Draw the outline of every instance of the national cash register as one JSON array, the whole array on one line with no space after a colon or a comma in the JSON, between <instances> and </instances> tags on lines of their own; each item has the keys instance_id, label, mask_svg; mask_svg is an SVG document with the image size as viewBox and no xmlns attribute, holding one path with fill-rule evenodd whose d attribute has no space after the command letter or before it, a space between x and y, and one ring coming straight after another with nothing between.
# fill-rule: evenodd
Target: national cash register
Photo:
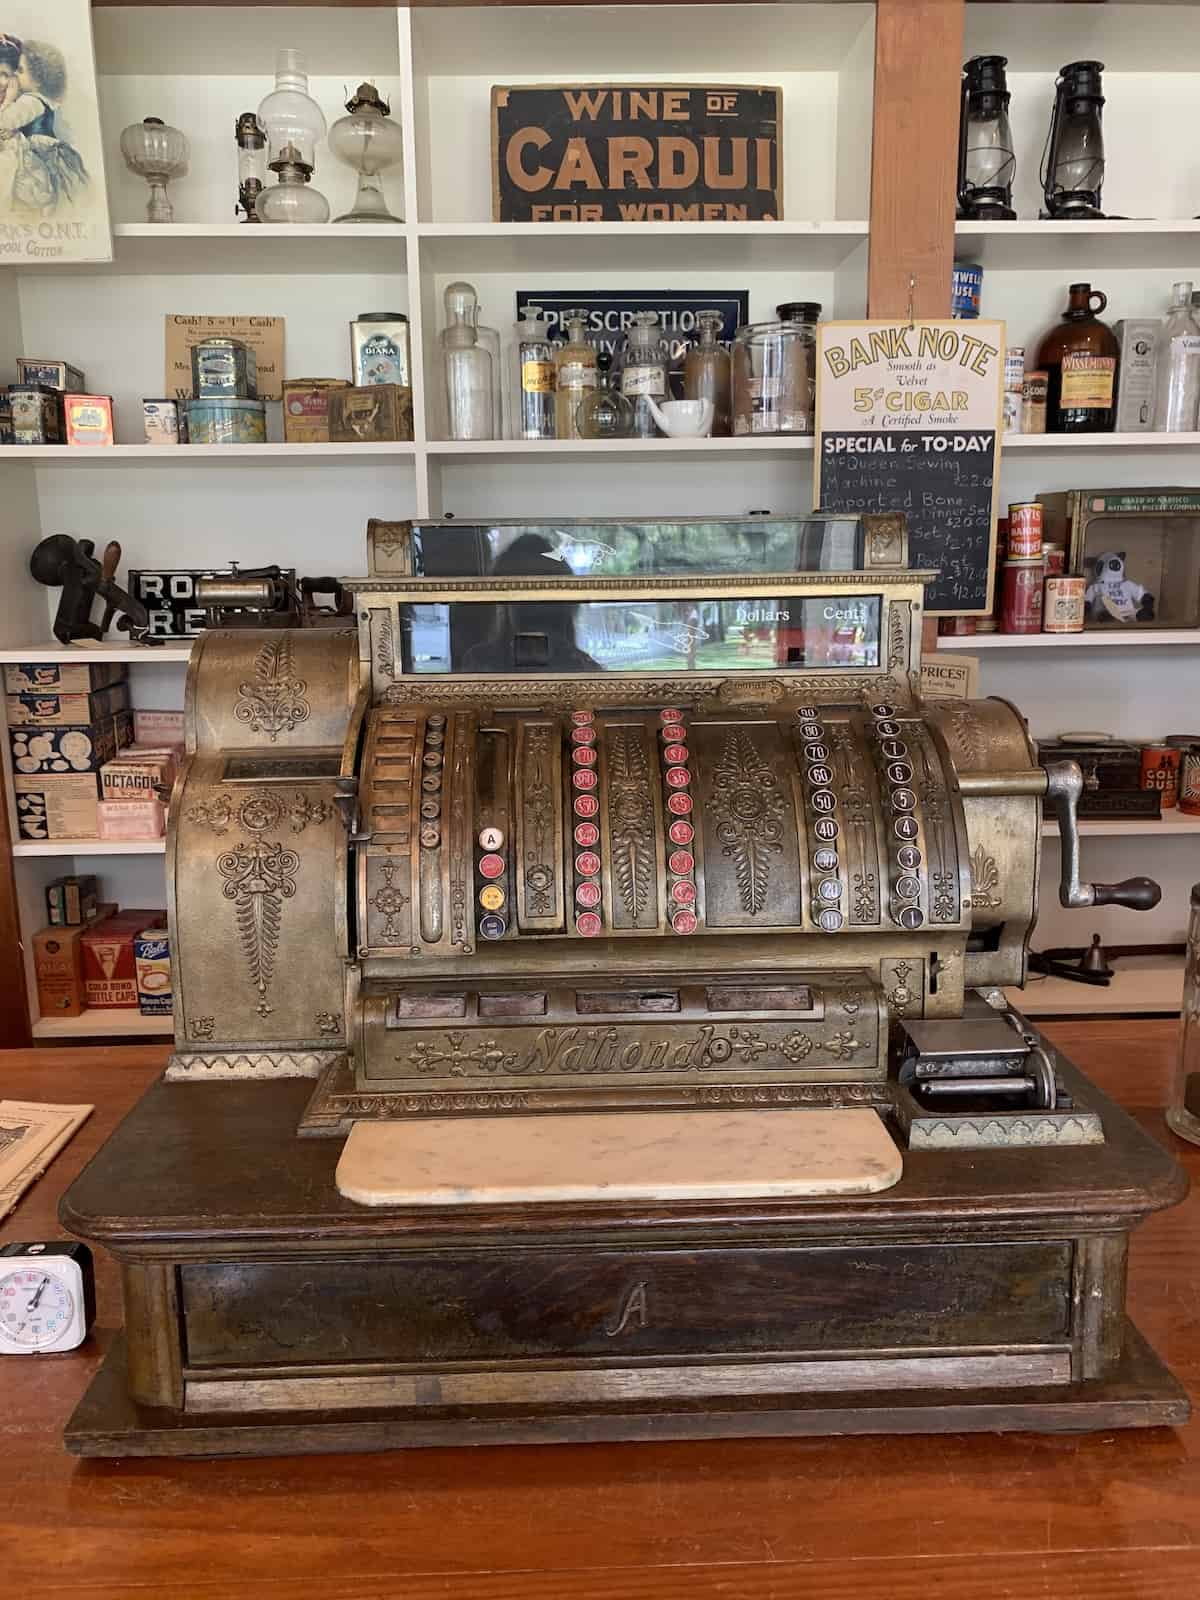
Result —
<instances>
[{"instance_id":1,"label":"national cash register","mask_svg":"<svg viewBox=\"0 0 1200 1600\"><path fill-rule=\"evenodd\" d=\"M1002 700L939 702L920 697L923 585L933 574L909 570L902 516L371 524L368 578L348 579L356 627L206 632L188 668L186 759L172 799L167 855L177 1034L168 1069L63 1199L64 1224L117 1257L126 1323L66 1432L79 1454L257 1454L435 1444L1005 1428L1076 1429L1182 1422L1187 1397L1125 1317L1125 1251L1132 1228L1185 1191L1176 1164L1008 1005L1005 987L1022 984L1038 902L1043 800L1059 819L1064 905L1152 907L1157 885L1080 881L1077 766L1039 763L1020 713ZM515 1147L562 1152L581 1128L600 1126L614 1165L628 1174L660 1126L718 1144L752 1126L762 1151L726 1190L592 1186L496 1191L490 1165ZM848 1113L890 1152L872 1181L823 1187L771 1165L808 1136L815 1170L838 1149ZM352 1151L390 1156L399 1199L346 1180Z\"/></svg>"}]
</instances>

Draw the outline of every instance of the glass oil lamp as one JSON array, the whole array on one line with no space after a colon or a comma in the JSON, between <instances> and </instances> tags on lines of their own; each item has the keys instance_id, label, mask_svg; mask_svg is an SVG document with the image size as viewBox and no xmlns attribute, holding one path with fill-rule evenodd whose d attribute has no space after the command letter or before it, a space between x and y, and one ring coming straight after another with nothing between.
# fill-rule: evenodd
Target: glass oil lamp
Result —
<instances>
[{"instance_id":1,"label":"glass oil lamp","mask_svg":"<svg viewBox=\"0 0 1200 1600\"><path fill-rule=\"evenodd\" d=\"M1079 61L1063 66L1056 81L1055 101L1043 156L1041 175L1044 197L1044 216L1060 220L1084 220L1102 218L1101 194L1105 165L1101 112L1105 102L1101 82L1103 64L1096 61Z\"/></svg>"},{"instance_id":2,"label":"glass oil lamp","mask_svg":"<svg viewBox=\"0 0 1200 1600\"><path fill-rule=\"evenodd\" d=\"M336 157L358 173L358 185L353 209L334 220L346 223L403 221L388 209L380 175L401 160L402 138L400 127L390 119L390 105L381 98L374 84L364 81L346 103L347 115L334 123L329 133L330 147Z\"/></svg>"},{"instance_id":3,"label":"glass oil lamp","mask_svg":"<svg viewBox=\"0 0 1200 1600\"><path fill-rule=\"evenodd\" d=\"M242 212L242 220L247 223L259 223L262 219L257 215L256 202L266 185L267 171L266 137L254 111L240 113L235 124L235 140L238 152L238 201L234 213Z\"/></svg>"},{"instance_id":4,"label":"glass oil lamp","mask_svg":"<svg viewBox=\"0 0 1200 1600\"><path fill-rule=\"evenodd\" d=\"M278 178L277 184L262 191L256 202L256 212L260 222L287 224L319 224L329 222L330 207L324 195L309 186L313 170L311 165L301 159L301 151L295 146L288 143L268 165Z\"/></svg>"},{"instance_id":5,"label":"glass oil lamp","mask_svg":"<svg viewBox=\"0 0 1200 1600\"><path fill-rule=\"evenodd\" d=\"M1016 166L1008 110L1011 97L1005 80L1006 56L976 56L964 64L961 89L957 195L957 214L960 219L981 220L1015 220L1011 200Z\"/></svg>"},{"instance_id":6,"label":"glass oil lamp","mask_svg":"<svg viewBox=\"0 0 1200 1600\"><path fill-rule=\"evenodd\" d=\"M189 148L185 135L156 117L149 117L124 129L120 137L120 146L123 158L130 170L147 181L150 191L147 207L147 220L152 223L171 223L174 219L173 209L166 192L167 181L183 176L187 170Z\"/></svg>"}]
</instances>

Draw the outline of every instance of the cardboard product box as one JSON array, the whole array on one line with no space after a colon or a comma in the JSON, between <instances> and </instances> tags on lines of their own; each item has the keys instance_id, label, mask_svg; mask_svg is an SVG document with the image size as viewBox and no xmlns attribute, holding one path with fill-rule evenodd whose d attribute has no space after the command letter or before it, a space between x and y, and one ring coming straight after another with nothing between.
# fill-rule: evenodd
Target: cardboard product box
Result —
<instances>
[{"instance_id":1,"label":"cardboard product box","mask_svg":"<svg viewBox=\"0 0 1200 1600\"><path fill-rule=\"evenodd\" d=\"M101 904L97 910L97 917L89 924L63 928L53 926L45 928L34 935L32 943L39 1014L44 1017L57 1016L75 1017L82 1014L86 1006L83 967L83 936L101 926L117 909L115 904Z\"/></svg>"},{"instance_id":2,"label":"cardboard product box","mask_svg":"<svg viewBox=\"0 0 1200 1600\"><path fill-rule=\"evenodd\" d=\"M282 413L284 438L286 443L307 444L329 442L329 391L336 389L344 389L350 386L346 380L321 378L307 379L287 379L283 385Z\"/></svg>"},{"instance_id":3,"label":"cardboard product box","mask_svg":"<svg viewBox=\"0 0 1200 1600\"><path fill-rule=\"evenodd\" d=\"M126 680L99 690L82 693L48 689L28 690L6 696L7 715L9 726L73 727L98 723L129 707L129 686Z\"/></svg>"},{"instance_id":4,"label":"cardboard product box","mask_svg":"<svg viewBox=\"0 0 1200 1600\"><path fill-rule=\"evenodd\" d=\"M9 727L8 734L14 769L17 774L48 774L95 773L132 740L132 719L129 711L125 710L98 722L69 727L32 725Z\"/></svg>"},{"instance_id":5,"label":"cardboard product box","mask_svg":"<svg viewBox=\"0 0 1200 1600\"><path fill-rule=\"evenodd\" d=\"M113 404L112 397L79 393L65 393L63 399L66 442L71 445L89 445L110 446L114 444Z\"/></svg>"},{"instance_id":6,"label":"cardboard product box","mask_svg":"<svg viewBox=\"0 0 1200 1600\"><path fill-rule=\"evenodd\" d=\"M134 952L139 1009L143 1015L170 1015L173 1011L173 1000L169 932L165 925L145 929L134 938Z\"/></svg>"},{"instance_id":7,"label":"cardboard product box","mask_svg":"<svg viewBox=\"0 0 1200 1600\"><path fill-rule=\"evenodd\" d=\"M144 929L157 926L165 920L165 910L161 909L122 910L109 917L99 926L93 925L83 930L81 939L83 963L84 999L90 1009L138 1009L134 939Z\"/></svg>"},{"instance_id":8,"label":"cardboard product box","mask_svg":"<svg viewBox=\"0 0 1200 1600\"><path fill-rule=\"evenodd\" d=\"M97 816L98 786L95 774L16 774L12 780L20 838L33 841L97 838Z\"/></svg>"},{"instance_id":9,"label":"cardboard product box","mask_svg":"<svg viewBox=\"0 0 1200 1600\"><path fill-rule=\"evenodd\" d=\"M4 668L5 691L9 694L20 694L29 691L47 691L68 694L83 694L107 688L128 679L128 664L123 662L102 663L48 662L7 663Z\"/></svg>"},{"instance_id":10,"label":"cardboard product box","mask_svg":"<svg viewBox=\"0 0 1200 1600\"><path fill-rule=\"evenodd\" d=\"M97 831L100 839L111 842L161 839L165 831L165 810L158 798L142 799L100 800L97 805Z\"/></svg>"},{"instance_id":11,"label":"cardboard product box","mask_svg":"<svg viewBox=\"0 0 1200 1600\"><path fill-rule=\"evenodd\" d=\"M183 748L185 741L183 711L163 710L133 710L134 744L157 747L162 746Z\"/></svg>"},{"instance_id":12,"label":"cardboard product box","mask_svg":"<svg viewBox=\"0 0 1200 1600\"><path fill-rule=\"evenodd\" d=\"M1121 319L1114 324L1114 331L1120 347L1117 388L1115 432L1152 431L1155 396L1156 342L1162 319L1145 319Z\"/></svg>"},{"instance_id":13,"label":"cardboard product box","mask_svg":"<svg viewBox=\"0 0 1200 1600\"><path fill-rule=\"evenodd\" d=\"M394 384L379 384L331 390L329 394L329 438L331 442L350 442L412 441L413 436L412 402L411 390Z\"/></svg>"},{"instance_id":14,"label":"cardboard product box","mask_svg":"<svg viewBox=\"0 0 1200 1600\"><path fill-rule=\"evenodd\" d=\"M97 876L91 874L63 876L54 880L46 886L47 915L51 926L78 926L94 921L99 908Z\"/></svg>"},{"instance_id":15,"label":"cardboard product box","mask_svg":"<svg viewBox=\"0 0 1200 1600\"><path fill-rule=\"evenodd\" d=\"M135 744L122 751L102 768L100 773L101 799L108 801L145 800L158 799L155 790L159 787L170 788L174 781L176 769L176 757L170 750L142 750Z\"/></svg>"}]
</instances>

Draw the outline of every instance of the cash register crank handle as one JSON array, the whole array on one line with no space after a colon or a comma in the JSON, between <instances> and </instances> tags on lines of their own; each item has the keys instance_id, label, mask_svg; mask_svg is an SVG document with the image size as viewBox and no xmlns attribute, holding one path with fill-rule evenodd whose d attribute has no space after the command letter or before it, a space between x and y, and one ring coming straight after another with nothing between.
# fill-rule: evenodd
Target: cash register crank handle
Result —
<instances>
[{"instance_id":1,"label":"cash register crank handle","mask_svg":"<svg viewBox=\"0 0 1200 1600\"><path fill-rule=\"evenodd\" d=\"M1138 911L1149 911L1161 901L1161 885L1146 877L1133 877L1114 884L1080 882L1079 869L1080 850L1077 805L1084 786L1082 771L1076 761L1048 762L1044 767L959 775L960 790L964 797L996 797L1022 795L1048 798L1054 806L1061 842L1060 903L1069 910L1115 904Z\"/></svg>"},{"instance_id":2,"label":"cash register crank handle","mask_svg":"<svg viewBox=\"0 0 1200 1600\"><path fill-rule=\"evenodd\" d=\"M362 831L359 804L357 777L343 775L335 780L333 802L343 826L346 830L349 844L369 843L374 835L371 831Z\"/></svg>"}]
</instances>

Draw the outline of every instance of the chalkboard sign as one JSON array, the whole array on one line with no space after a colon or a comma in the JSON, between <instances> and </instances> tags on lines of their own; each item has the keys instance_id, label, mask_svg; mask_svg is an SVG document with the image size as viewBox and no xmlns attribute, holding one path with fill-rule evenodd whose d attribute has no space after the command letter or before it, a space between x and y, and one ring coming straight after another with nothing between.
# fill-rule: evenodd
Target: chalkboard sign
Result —
<instances>
[{"instance_id":1,"label":"chalkboard sign","mask_svg":"<svg viewBox=\"0 0 1200 1600\"><path fill-rule=\"evenodd\" d=\"M616 84L494 86L492 94L493 219L502 222L687 221L714 222L781 219L782 195L779 143L781 90L767 87Z\"/></svg>"},{"instance_id":2,"label":"chalkboard sign","mask_svg":"<svg viewBox=\"0 0 1200 1600\"><path fill-rule=\"evenodd\" d=\"M930 613L988 614L992 608L1005 334L1003 323L978 321L831 323L818 328L815 504L824 509L860 512L903 511L908 518L910 566L940 571L925 598Z\"/></svg>"}]
</instances>

